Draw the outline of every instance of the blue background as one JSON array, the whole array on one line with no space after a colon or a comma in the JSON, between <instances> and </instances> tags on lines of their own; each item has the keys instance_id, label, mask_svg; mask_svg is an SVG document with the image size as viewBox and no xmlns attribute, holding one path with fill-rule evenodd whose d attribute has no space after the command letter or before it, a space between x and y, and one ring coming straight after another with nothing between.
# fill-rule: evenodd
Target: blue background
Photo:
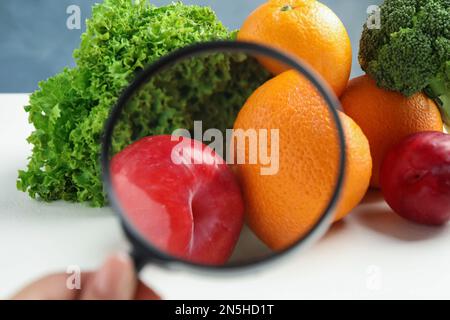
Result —
<instances>
[{"instance_id":1,"label":"blue background","mask_svg":"<svg viewBox=\"0 0 450 320\"><path fill-rule=\"evenodd\" d=\"M0 92L30 92L35 90L39 81L47 78L62 70L66 66L73 66L72 51L78 46L84 26L84 20L89 17L92 4L100 1L90 0L0 0ZM367 15L366 11L369 4L377 4L381 0L321 0L334 10L346 25L353 43L354 57L353 76L360 74L361 72L356 59L360 34ZM265 0L185 0L184 3L189 4L209 5L213 8L226 26L232 29L239 28L246 16ZM81 8L82 30L69 30L66 26L67 17L66 8L73 4L77 5ZM152 0L151 2L157 5L163 5L173 2L169 0Z\"/></svg>"}]
</instances>

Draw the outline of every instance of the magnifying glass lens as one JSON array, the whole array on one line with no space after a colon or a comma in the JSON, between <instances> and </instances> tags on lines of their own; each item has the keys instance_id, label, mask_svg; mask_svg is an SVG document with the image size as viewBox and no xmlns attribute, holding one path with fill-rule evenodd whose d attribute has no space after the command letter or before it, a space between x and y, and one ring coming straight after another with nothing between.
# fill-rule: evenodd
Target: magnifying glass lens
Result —
<instances>
[{"instance_id":1,"label":"magnifying glass lens","mask_svg":"<svg viewBox=\"0 0 450 320\"><path fill-rule=\"evenodd\" d=\"M333 207L336 201L343 173L344 146L334 98L318 78L293 65L292 70L276 75L270 74L259 61L268 61L285 65L291 60L251 47L218 47L195 51L164 60L142 75L130 87L116 110L109 141L109 157L110 195L128 233L142 242L150 257L156 253L183 262L211 266L242 265L267 259L304 244L307 239L326 229L334 217Z\"/></svg>"}]
</instances>

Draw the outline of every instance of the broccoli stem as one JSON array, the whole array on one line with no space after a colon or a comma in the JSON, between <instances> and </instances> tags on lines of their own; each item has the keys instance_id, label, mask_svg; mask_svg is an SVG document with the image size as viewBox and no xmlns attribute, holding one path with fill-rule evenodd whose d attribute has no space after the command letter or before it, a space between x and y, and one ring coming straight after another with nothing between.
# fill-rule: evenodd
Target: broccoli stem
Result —
<instances>
[{"instance_id":1,"label":"broccoli stem","mask_svg":"<svg viewBox=\"0 0 450 320\"><path fill-rule=\"evenodd\" d=\"M441 112L442 117L447 129L450 128L450 88L447 83L443 77L437 77L430 82L429 86L426 91L430 98L434 99L438 106Z\"/></svg>"}]
</instances>

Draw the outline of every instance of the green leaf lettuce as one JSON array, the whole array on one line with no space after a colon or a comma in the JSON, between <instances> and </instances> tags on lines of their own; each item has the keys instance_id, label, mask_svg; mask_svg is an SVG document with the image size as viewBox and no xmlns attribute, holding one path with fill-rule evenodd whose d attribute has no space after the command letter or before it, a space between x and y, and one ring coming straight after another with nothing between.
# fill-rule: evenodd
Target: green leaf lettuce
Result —
<instances>
[{"instance_id":1,"label":"green leaf lettuce","mask_svg":"<svg viewBox=\"0 0 450 320\"><path fill-rule=\"evenodd\" d=\"M106 0L93 8L92 18L87 21L87 30L82 36L81 45L74 53L76 67L64 70L59 74L39 84L39 90L32 94L26 110L35 130L27 140L34 146L27 169L19 172L17 187L31 196L45 201L62 200L77 202L89 201L92 206L102 206L106 204L101 177L99 157L103 127L111 108L138 71L163 56L177 49L193 43L217 39L234 39L235 35L224 27L209 7L189 6L178 3L163 7L155 7L145 1L117 0ZM190 60L167 71L146 85L146 90L142 90L127 109L130 119L129 124L119 128L114 135L114 145L119 149L130 142L131 137L158 134L169 134L177 128L191 128L194 120L204 120L204 126L222 129L231 128L236 115L248 96L269 76L254 60L237 55L229 56L218 54L195 60ZM182 91L183 85L191 85L191 90L187 93Z\"/></svg>"}]
</instances>

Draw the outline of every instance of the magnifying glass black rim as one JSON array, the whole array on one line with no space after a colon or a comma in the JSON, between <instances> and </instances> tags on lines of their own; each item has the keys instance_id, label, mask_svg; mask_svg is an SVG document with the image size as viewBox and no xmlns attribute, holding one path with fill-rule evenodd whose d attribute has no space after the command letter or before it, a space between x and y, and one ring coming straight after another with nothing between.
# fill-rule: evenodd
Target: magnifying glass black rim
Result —
<instances>
[{"instance_id":1,"label":"magnifying glass black rim","mask_svg":"<svg viewBox=\"0 0 450 320\"><path fill-rule=\"evenodd\" d=\"M134 80L124 91L111 111L105 125L101 151L102 172L104 187L111 205L119 217L125 232L133 247L132 256L141 267L145 264L151 262L164 265L169 265L175 263L204 270L215 271L239 269L260 265L271 262L299 248L320 233L323 226L331 221L344 182L346 159L346 145L343 127L338 114L340 104L335 96L316 73L310 67L298 60L276 49L256 43L240 41L210 41L191 45L178 50L160 59L139 73ZM207 265L186 261L166 254L150 245L128 221L124 214L113 188L109 168L111 163L109 158L113 132L123 110L133 96L135 92L151 78L159 72L179 61L201 54L216 53L221 53L225 51L231 53L244 53L256 56L264 56L281 62L299 72L315 86L325 101L337 126L339 145L340 145L339 172L334 191L330 201L320 218L311 230L300 238L288 248L267 257L257 258L241 263L232 263L221 266Z\"/></svg>"}]
</instances>

